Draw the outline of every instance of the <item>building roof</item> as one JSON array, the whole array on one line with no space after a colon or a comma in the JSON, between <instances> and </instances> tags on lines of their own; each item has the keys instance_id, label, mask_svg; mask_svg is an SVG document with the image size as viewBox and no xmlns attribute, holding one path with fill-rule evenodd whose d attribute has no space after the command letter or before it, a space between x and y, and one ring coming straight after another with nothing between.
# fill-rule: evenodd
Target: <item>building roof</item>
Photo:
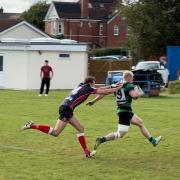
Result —
<instances>
[{"instance_id":1,"label":"building roof","mask_svg":"<svg viewBox=\"0 0 180 180\"><path fill-rule=\"evenodd\" d=\"M80 18L81 16L81 7L79 3L65 2L53 2L59 17L62 18Z\"/></svg>"},{"instance_id":2,"label":"building roof","mask_svg":"<svg viewBox=\"0 0 180 180\"><path fill-rule=\"evenodd\" d=\"M114 10L117 9L117 5L116 7L118 1L116 0L89 0L89 9L88 7L89 13L89 17L90 19L101 20L107 20L111 18L114 13ZM55 8L58 14L59 18L63 18L80 19L81 17L81 8L80 1L76 2L59 2L53 1L54 5Z\"/></svg>"},{"instance_id":3,"label":"building roof","mask_svg":"<svg viewBox=\"0 0 180 180\"><path fill-rule=\"evenodd\" d=\"M9 19L10 20L14 20L21 19L21 14L19 13L5 13L1 12L0 15L0 20L5 20Z\"/></svg>"},{"instance_id":4,"label":"building roof","mask_svg":"<svg viewBox=\"0 0 180 180\"><path fill-rule=\"evenodd\" d=\"M5 27L6 21L0 21L0 35L7 33L10 31L11 31L23 25L24 26L25 26L37 33L45 37L49 37L50 36L36 27L27 22L23 20L18 21L20 22L16 21L16 23L15 23L12 21L12 24L10 23L11 21L8 21L7 25L8 24L9 26L10 27L6 26L6 29ZM3 28L4 27L4 29L1 28L1 24ZM4 26L3 25L4 22Z\"/></svg>"},{"instance_id":5,"label":"building roof","mask_svg":"<svg viewBox=\"0 0 180 180\"><path fill-rule=\"evenodd\" d=\"M0 20L0 32L4 31L14 26L22 21L23 20Z\"/></svg>"},{"instance_id":6,"label":"building roof","mask_svg":"<svg viewBox=\"0 0 180 180\"><path fill-rule=\"evenodd\" d=\"M4 31L5 30L10 28L11 27L12 27L17 24L21 22L22 20L23 22L23 18L21 18L21 14L17 13L2 13L4 12L0 13L0 32Z\"/></svg>"},{"instance_id":7,"label":"building roof","mask_svg":"<svg viewBox=\"0 0 180 180\"><path fill-rule=\"evenodd\" d=\"M45 51L58 51L71 52L75 51L76 52L86 52L88 49L88 44L84 43L79 43L75 42L72 40L65 39L61 40L52 38L36 38L28 40L26 39L5 38L4 38L0 40L0 50L12 50L33 51L40 51L38 50Z\"/></svg>"}]
</instances>

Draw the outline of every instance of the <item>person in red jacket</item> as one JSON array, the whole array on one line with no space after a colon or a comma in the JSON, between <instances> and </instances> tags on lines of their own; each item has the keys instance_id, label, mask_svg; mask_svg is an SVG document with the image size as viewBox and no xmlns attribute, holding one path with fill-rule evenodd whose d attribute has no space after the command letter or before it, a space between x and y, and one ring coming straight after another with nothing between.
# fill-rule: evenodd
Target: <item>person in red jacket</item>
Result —
<instances>
[{"instance_id":1,"label":"person in red jacket","mask_svg":"<svg viewBox=\"0 0 180 180\"><path fill-rule=\"evenodd\" d=\"M41 80L41 84L39 96L42 96L44 90L44 86L46 85L46 89L45 96L47 96L49 92L50 84L50 80L52 79L53 75L53 70L51 66L49 66L48 62L49 64L48 60L43 61L45 62L45 65L41 67L40 75L42 82Z\"/></svg>"}]
</instances>

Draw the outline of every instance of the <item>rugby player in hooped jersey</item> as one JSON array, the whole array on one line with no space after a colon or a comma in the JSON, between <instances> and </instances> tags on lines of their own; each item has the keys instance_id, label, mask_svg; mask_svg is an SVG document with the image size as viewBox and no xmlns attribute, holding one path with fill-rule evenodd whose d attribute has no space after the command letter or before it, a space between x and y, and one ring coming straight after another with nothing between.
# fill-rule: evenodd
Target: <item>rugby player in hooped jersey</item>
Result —
<instances>
[{"instance_id":1,"label":"rugby player in hooped jersey","mask_svg":"<svg viewBox=\"0 0 180 180\"><path fill-rule=\"evenodd\" d=\"M121 138L127 133L131 123L132 124L138 126L142 134L155 146L160 142L161 138L161 136L155 137L157 138L152 137L150 133L146 127L145 126L142 119L137 116L137 115L133 113L131 105L132 101L132 99L137 99L142 96L143 96L143 92L139 87L139 91L138 88L133 83L133 73L130 71L125 71L123 75L123 87L117 91L116 95L117 107L117 111L119 118L118 128L116 132L113 132L103 137L98 137L95 144L94 149L96 150L98 146L102 143L120 138ZM96 98L88 102L87 105L92 105L96 102L104 97L104 95L98 95Z\"/></svg>"},{"instance_id":2,"label":"rugby player in hooped jersey","mask_svg":"<svg viewBox=\"0 0 180 180\"><path fill-rule=\"evenodd\" d=\"M94 94L99 94L104 95L116 92L117 91L122 87L122 84L118 84L117 87L113 88L106 87L100 88L95 88L95 78L93 77L87 77L79 86L72 90L69 96L70 97L65 98L64 102L60 105L59 110L59 118L56 123L55 127L53 128L48 125L42 125L36 124L31 121L28 121L22 128L22 130L31 129L35 129L40 131L51 135L56 137L61 133L68 123L74 127L77 131L77 136L80 144L83 149L86 156L87 157L91 157L96 153L95 151L91 152L90 151L87 146L84 134L84 128L80 122L78 121L73 112L76 107L82 103L87 99L89 95Z\"/></svg>"}]
</instances>

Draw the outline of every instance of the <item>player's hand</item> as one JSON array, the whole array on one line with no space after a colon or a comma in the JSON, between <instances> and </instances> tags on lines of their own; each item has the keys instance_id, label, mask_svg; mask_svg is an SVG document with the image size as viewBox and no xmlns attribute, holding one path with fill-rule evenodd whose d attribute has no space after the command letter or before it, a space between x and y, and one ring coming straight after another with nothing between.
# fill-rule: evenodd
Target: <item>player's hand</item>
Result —
<instances>
[{"instance_id":1,"label":"player's hand","mask_svg":"<svg viewBox=\"0 0 180 180\"><path fill-rule=\"evenodd\" d=\"M94 104L94 102L90 101L85 104L89 106L95 105Z\"/></svg>"},{"instance_id":2,"label":"player's hand","mask_svg":"<svg viewBox=\"0 0 180 180\"><path fill-rule=\"evenodd\" d=\"M112 88L116 88L124 86L123 85L123 83L119 82L115 84L111 84L110 88L111 87Z\"/></svg>"},{"instance_id":3,"label":"player's hand","mask_svg":"<svg viewBox=\"0 0 180 180\"><path fill-rule=\"evenodd\" d=\"M123 87L123 83L118 83L116 84L118 89L121 89Z\"/></svg>"},{"instance_id":4,"label":"player's hand","mask_svg":"<svg viewBox=\"0 0 180 180\"><path fill-rule=\"evenodd\" d=\"M115 84L118 85L116 86L123 85L123 83L121 82L119 82Z\"/></svg>"}]
</instances>

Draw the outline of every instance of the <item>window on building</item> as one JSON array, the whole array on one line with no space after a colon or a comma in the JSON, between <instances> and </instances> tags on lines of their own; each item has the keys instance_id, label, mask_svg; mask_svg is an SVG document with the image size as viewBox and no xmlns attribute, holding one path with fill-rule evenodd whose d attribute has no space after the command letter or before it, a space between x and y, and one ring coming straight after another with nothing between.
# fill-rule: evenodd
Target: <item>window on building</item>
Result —
<instances>
[{"instance_id":1,"label":"window on building","mask_svg":"<svg viewBox=\"0 0 180 180\"><path fill-rule=\"evenodd\" d=\"M3 71L3 56L0 56L0 71Z\"/></svg>"},{"instance_id":2,"label":"window on building","mask_svg":"<svg viewBox=\"0 0 180 180\"><path fill-rule=\"evenodd\" d=\"M99 35L103 35L103 24L100 24L99 29Z\"/></svg>"},{"instance_id":3,"label":"window on building","mask_svg":"<svg viewBox=\"0 0 180 180\"><path fill-rule=\"evenodd\" d=\"M90 3L88 3L88 8L93 8L92 4Z\"/></svg>"},{"instance_id":4,"label":"window on building","mask_svg":"<svg viewBox=\"0 0 180 180\"><path fill-rule=\"evenodd\" d=\"M52 27L54 28L52 29L53 35L63 34L63 23L62 22L54 21Z\"/></svg>"},{"instance_id":5,"label":"window on building","mask_svg":"<svg viewBox=\"0 0 180 180\"><path fill-rule=\"evenodd\" d=\"M62 25L63 24L59 23L58 34L62 34Z\"/></svg>"},{"instance_id":6,"label":"window on building","mask_svg":"<svg viewBox=\"0 0 180 180\"><path fill-rule=\"evenodd\" d=\"M100 7L103 8L104 8L104 4L100 3Z\"/></svg>"},{"instance_id":7,"label":"window on building","mask_svg":"<svg viewBox=\"0 0 180 180\"><path fill-rule=\"evenodd\" d=\"M89 29L90 27L91 29L92 25L89 21L88 23Z\"/></svg>"},{"instance_id":8,"label":"window on building","mask_svg":"<svg viewBox=\"0 0 180 180\"><path fill-rule=\"evenodd\" d=\"M64 60L69 60L70 58L70 54L65 53L61 53L60 55L59 53L59 59Z\"/></svg>"},{"instance_id":9,"label":"window on building","mask_svg":"<svg viewBox=\"0 0 180 180\"><path fill-rule=\"evenodd\" d=\"M57 22L57 33L59 34L63 34L64 33L64 29L63 22Z\"/></svg>"},{"instance_id":10,"label":"window on building","mask_svg":"<svg viewBox=\"0 0 180 180\"><path fill-rule=\"evenodd\" d=\"M118 25L114 25L114 29L113 32L114 30L113 34L116 36L120 35L119 34L119 29Z\"/></svg>"},{"instance_id":11,"label":"window on building","mask_svg":"<svg viewBox=\"0 0 180 180\"><path fill-rule=\"evenodd\" d=\"M126 35L129 36L130 34L131 29L130 28L128 25L126 28Z\"/></svg>"}]
</instances>

